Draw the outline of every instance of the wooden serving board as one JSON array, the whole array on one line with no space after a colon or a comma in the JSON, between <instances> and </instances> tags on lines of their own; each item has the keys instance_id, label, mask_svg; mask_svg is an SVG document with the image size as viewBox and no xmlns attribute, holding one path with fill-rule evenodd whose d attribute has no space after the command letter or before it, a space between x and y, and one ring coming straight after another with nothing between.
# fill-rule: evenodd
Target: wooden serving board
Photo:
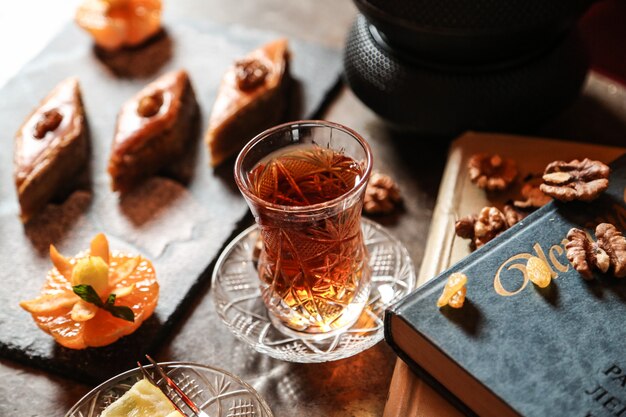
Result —
<instances>
[{"instance_id":1,"label":"wooden serving board","mask_svg":"<svg viewBox=\"0 0 626 417\"><path fill-rule=\"evenodd\" d=\"M511 198L519 199L520 180L505 192L500 194L489 194L472 184L467 174L467 161L473 154L481 152L494 153L514 159L518 166L518 178L522 179L531 174L541 174L547 164L555 160L564 160L581 159L586 157L602 161L608 164L626 152L624 148L512 135L472 132L468 132L454 141L451 145L445 170L443 175L427 241L423 262L418 275L418 286L423 284L471 253L468 240L455 236L455 223L458 218L478 212L484 206L491 205L501 208ZM383 417L460 417L464 414L453 406L449 401L414 374L404 362L399 359L396 364Z\"/></svg>"},{"instance_id":2,"label":"wooden serving board","mask_svg":"<svg viewBox=\"0 0 626 417\"><path fill-rule=\"evenodd\" d=\"M201 138L223 73L232 62L263 43L276 38L277 34L205 22L178 21L165 23L167 38L160 53L170 57L156 73L139 78L119 78L96 56L90 38L73 24L68 24L35 59L25 66L0 92L0 124L4 145L0 151L0 356L36 366L87 382L98 382L132 366L144 353L153 351L194 297L194 287L207 284L212 265L224 245L240 227L248 212L246 204L234 184L232 161L214 170L209 167L207 150ZM154 315L135 333L107 347L73 351L56 344L52 338L38 329L29 314L19 307L18 301L36 297L49 269L48 247L52 242L63 254L72 255L88 247L91 237L102 231L109 237L111 248L145 255L154 262L161 288L159 302ZM155 177L123 198L110 191L110 181L106 169L118 111L122 103L159 74L184 67L189 73L201 110L200 130L194 157L183 168L190 180L184 185L170 179ZM91 138L90 179L86 191L74 193L60 205L49 205L45 212L26 226L21 224L13 182L12 158L13 136L26 116L57 83L69 76L79 77ZM340 52L291 39L291 70L298 93L294 102L294 117L314 117L338 81L341 69Z\"/></svg>"}]
</instances>

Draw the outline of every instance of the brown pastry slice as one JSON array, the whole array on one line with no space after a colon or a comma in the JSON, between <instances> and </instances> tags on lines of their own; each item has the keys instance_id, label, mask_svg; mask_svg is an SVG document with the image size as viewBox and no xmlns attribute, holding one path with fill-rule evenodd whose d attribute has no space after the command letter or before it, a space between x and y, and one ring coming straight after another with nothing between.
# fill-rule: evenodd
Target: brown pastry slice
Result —
<instances>
[{"instance_id":1,"label":"brown pastry slice","mask_svg":"<svg viewBox=\"0 0 626 417\"><path fill-rule=\"evenodd\" d=\"M183 70L167 73L148 85L123 105L118 116L117 126L113 142L112 151L108 166L108 171L112 179L112 190L126 192L144 178L155 174L184 154L194 135L194 125L197 119L198 107L188 74Z\"/></svg>"},{"instance_id":2,"label":"brown pastry slice","mask_svg":"<svg viewBox=\"0 0 626 417\"><path fill-rule=\"evenodd\" d=\"M239 152L250 139L262 131L282 121L284 117L288 99L287 95L289 78L288 71L289 52L287 39L277 39L255 50L229 68L223 78L211 114L205 139L211 154L211 165L216 166L231 156Z\"/></svg>"},{"instance_id":3,"label":"brown pastry slice","mask_svg":"<svg viewBox=\"0 0 626 417\"><path fill-rule=\"evenodd\" d=\"M25 223L73 180L85 164L88 154L88 144L85 117L78 80L70 77L57 85L54 89L29 116L16 134L14 157L14 176L21 212L21 219Z\"/></svg>"}]
</instances>

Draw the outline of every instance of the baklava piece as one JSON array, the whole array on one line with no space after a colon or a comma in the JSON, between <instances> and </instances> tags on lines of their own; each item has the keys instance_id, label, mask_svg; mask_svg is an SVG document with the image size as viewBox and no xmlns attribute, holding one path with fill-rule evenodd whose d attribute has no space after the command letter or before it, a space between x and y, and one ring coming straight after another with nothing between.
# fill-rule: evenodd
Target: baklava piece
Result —
<instances>
[{"instance_id":1,"label":"baklava piece","mask_svg":"<svg viewBox=\"0 0 626 417\"><path fill-rule=\"evenodd\" d=\"M288 68L289 58L288 43L286 39L277 39L249 53L246 57L235 62L224 75L212 110L205 139L211 155L211 165L216 166L240 151L247 142L260 132L284 120L288 99L288 85L289 81Z\"/></svg>"},{"instance_id":2,"label":"baklava piece","mask_svg":"<svg viewBox=\"0 0 626 417\"><path fill-rule=\"evenodd\" d=\"M15 140L14 163L14 179L21 211L21 219L25 223L36 213L61 192L66 191L85 164L88 156L88 143L85 117L78 80L70 77L57 85L54 89L29 116L17 132Z\"/></svg>"},{"instance_id":3,"label":"baklava piece","mask_svg":"<svg viewBox=\"0 0 626 417\"><path fill-rule=\"evenodd\" d=\"M108 168L112 181L112 187L114 191L126 192L143 179L155 174L184 155L193 139L198 112L198 105L187 73L183 69L165 74L147 86L124 104L119 112Z\"/></svg>"}]
</instances>

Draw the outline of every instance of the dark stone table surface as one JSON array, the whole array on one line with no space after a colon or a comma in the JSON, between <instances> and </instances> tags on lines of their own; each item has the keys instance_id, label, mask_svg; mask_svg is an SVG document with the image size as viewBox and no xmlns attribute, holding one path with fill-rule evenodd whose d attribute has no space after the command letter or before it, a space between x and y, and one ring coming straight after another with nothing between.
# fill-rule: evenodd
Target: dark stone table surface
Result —
<instances>
[{"instance_id":1,"label":"dark stone table surface","mask_svg":"<svg viewBox=\"0 0 626 417\"><path fill-rule=\"evenodd\" d=\"M180 360L211 364L231 371L251 383L268 402L276 416L327 417L365 417L382 415L396 356L384 342L352 358L324 364L293 364L272 359L255 352L234 338L217 317L210 294L210 289L207 284L157 355L159 361ZM441 176L445 164L448 139L416 138L409 134L393 133L346 88L342 88L325 113L325 118L350 126L370 141L375 155L375 168L389 173L397 179L405 199L404 210L397 217L382 221L407 247L416 267L420 267ZM172 18L192 18L205 17L217 21L277 31L289 36L340 48L357 11L350 0L284 1L280 0L165 0L166 14ZM561 116L536 133L568 139L621 143L626 135L626 94L623 87L593 75L585 88L585 95ZM0 361L0 416L62 416L90 387L5 360Z\"/></svg>"}]
</instances>

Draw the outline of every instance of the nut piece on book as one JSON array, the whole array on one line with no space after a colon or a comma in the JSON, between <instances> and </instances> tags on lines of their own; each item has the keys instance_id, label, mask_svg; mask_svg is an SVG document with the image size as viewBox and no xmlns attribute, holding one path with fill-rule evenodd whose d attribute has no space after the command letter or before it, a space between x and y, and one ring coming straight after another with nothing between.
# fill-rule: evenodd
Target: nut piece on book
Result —
<instances>
[{"instance_id":1,"label":"nut piece on book","mask_svg":"<svg viewBox=\"0 0 626 417\"><path fill-rule=\"evenodd\" d=\"M110 253L108 241L103 234L98 234L91 242L90 250L70 258L63 257L51 244L50 257L54 266L48 273L40 296L34 299L20 302L20 306L31 314L36 323L44 332L48 333L62 346L72 349L79 349L109 345L124 336L133 333L153 312L157 304L159 289L154 269L151 262L140 255L133 256L114 251Z\"/></svg>"},{"instance_id":2,"label":"nut piece on book","mask_svg":"<svg viewBox=\"0 0 626 417\"><path fill-rule=\"evenodd\" d=\"M109 405L101 412L100 417L126 417L130 416L137 417L184 417L175 408L171 402L159 388L155 386L146 379L142 379L137 382L119 398Z\"/></svg>"},{"instance_id":3,"label":"nut piece on book","mask_svg":"<svg viewBox=\"0 0 626 417\"><path fill-rule=\"evenodd\" d=\"M395 181L388 175L377 172L373 172L367 185L364 197L364 204L363 209L366 214L388 214L394 211L400 204L402 200L399 188Z\"/></svg>"},{"instance_id":4,"label":"nut piece on book","mask_svg":"<svg viewBox=\"0 0 626 417\"><path fill-rule=\"evenodd\" d=\"M572 265L584 278L588 280L593 278L593 269L594 267L605 273L608 271L611 261L605 250L601 248L598 242L594 242L586 232L577 228L571 228L567 235L568 242L566 245L566 256ZM601 232L606 239L606 233L604 225Z\"/></svg>"},{"instance_id":5,"label":"nut piece on book","mask_svg":"<svg viewBox=\"0 0 626 417\"><path fill-rule=\"evenodd\" d=\"M505 215L496 207L484 207L478 215L468 215L458 220L455 224L455 232L460 238L471 239L471 246L474 248L479 248L494 238L509 227L508 226Z\"/></svg>"},{"instance_id":6,"label":"nut piece on book","mask_svg":"<svg viewBox=\"0 0 626 417\"><path fill-rule=\"evenodd\" d=\"M27 118L16 134L14 153L14 179L21 211L21 220L26 222L69 184L81 170L86 163L89 150L85 117L78 80L74 78L68 78L56 86L53 90Z\"/></svg>"},{"instance_id":7,"label":"nut piece on book","mask_svg":"<svg viewBox=\"0 0 626 417\"><path fill-rule=\"evenodd\" d=\"M211 165L216 166L240 151L247 142L260 132L282 121L285 116L288 102L288 86L289 76L288 72L289 56L288 43L286 39L277 39L253 51L244 58L235 62L224 75L210 116L208 128L205 139L211 155Z\"/></svg>"},{"instance_id":8,"label":"nut piece on book","mask_svg":"<svg viewBox=\"0 0 626 417\"><path fill-rule=\"evenodd\" d=\"M437 301L437 307L443 307L447 305L453 308L461 308L464 304L467 288L466 290L467 276L462 273L452 273L448 279L441 295Z\"/></svg>"},{"instance_id":9,"label":"nut piece on book","mask_svg":"<svg viewBox=\"0 0 626 417\"><path fill-rule=\"evenodd\" d=\"M108 166L108 171L112 179L112 190L126 192L143 179L154 174L184 155L194 138L194 132L198 114L198 107L188 75L183 69L165 74L147 86L124 104L118 116L117 125L112 147L112 151Z\"/></svg>"},{"instance_id":10,"label":"nut piece on book","mask_svg":"<svg viewBox=\"0 0 626 417\"><path fill-rule=\"evenodd\" d=\"M491 191L501 191L506 189L514 180L518 173L516 164L511 158L504 158L496 154L479 153L471 156L468 162L468 173L471 181L476 184L479 188Z\"/></svg>"},{"instance_id":11,"label":"nut piece on book","mask_svg":"<svg viewBox=\"0 0 626 417\"><path fill-rule=\"evenodd\" d=\"M541 184L540 189L546 194L558 200L567 202L575 200L586 201L591 201L595 199L609 187L609 180L610 168L602 162L591 160L586 157L583 161L575 160L570 162L560 161L556 161L549 164L546 168L543 177L544 184Z\"/></svg>"},{"instance_id":12,"label":"nut piece on book","mask_svg":"<svg viewBox=\"0 0 626 417\"><path fill-rule=\"evenodd\" d=\"M620 278L626 277L626 239L622 234L614 225L607 223L602 223L597 226L595 231L598 247L606 253L610 261L610 265L613 271L613 276Z\"/></svg>"},{"instance_id":13,"label":"nut piece on book","mask_svg":"<svg viewBox=\"0 0 626 417\"><path fill-rule=\"evenodd\" d=\"M90 33L93 37L96 44L101 48L112 51L128 46L135 46L139 45L159 32L161 28L161 11L162 7L161 0L85 0L78 8L75 17L77 24Z\"/></svg>"}]
</instances>

